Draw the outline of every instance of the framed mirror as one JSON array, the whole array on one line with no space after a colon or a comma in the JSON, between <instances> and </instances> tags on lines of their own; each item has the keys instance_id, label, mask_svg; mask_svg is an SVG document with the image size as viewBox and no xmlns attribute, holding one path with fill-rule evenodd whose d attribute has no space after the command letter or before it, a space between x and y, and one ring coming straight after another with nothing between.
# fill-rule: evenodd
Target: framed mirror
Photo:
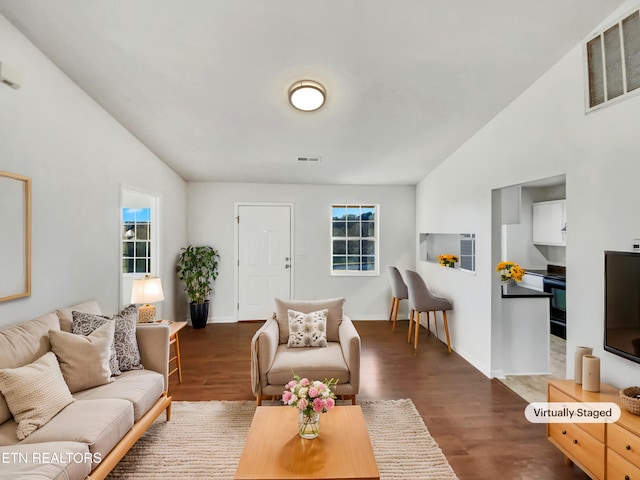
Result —
<instances>
[{"instance_id":1,"label":"framed mirror","mask_svg":"<svg viewBox=\"0 0 640 480\"><path fill-rule=\"evenodd\" d=\"M31 178L6 172L0 171L0 302L28 296L31 294Z\"/></svg>"}]
</instances>

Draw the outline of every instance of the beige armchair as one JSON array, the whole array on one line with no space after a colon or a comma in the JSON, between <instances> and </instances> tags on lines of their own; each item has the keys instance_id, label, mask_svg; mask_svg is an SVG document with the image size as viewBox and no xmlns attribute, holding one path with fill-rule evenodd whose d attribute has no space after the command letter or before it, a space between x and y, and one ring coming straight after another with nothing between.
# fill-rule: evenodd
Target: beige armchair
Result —
<instances>
[{"instance_id":1,"label":"beige armchair","mask_svg":"<svg viewBox=\"0 0 640 480\"><path fill-rule=\"evenodd\" d=\"M282 395L285 386L293 377L294 372L301 377L306 377L312 380L339 379L334 391L338 397L351 399L354 405L359 391L360 373L360 337L350 318L343 313L343 297L329 300L302 301L276 299L276 311L254 335L251 345L251 373L252 389L259 407L264 397L273 397ZM306 314L323 310L327 308L326 333L326 347L289 347L289 325L288 310Z\"/></svg>"}]
</instances>

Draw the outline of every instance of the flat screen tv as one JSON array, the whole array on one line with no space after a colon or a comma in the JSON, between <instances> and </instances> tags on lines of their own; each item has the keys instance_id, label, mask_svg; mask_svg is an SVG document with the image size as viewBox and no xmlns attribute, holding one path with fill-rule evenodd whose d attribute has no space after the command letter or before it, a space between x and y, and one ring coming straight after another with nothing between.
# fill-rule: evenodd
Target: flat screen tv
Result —
<instances>
[{"instance_id":1,"label":"flat screen tv","mask_svg":"<svg viewBox=\"0 0 640 480\"><path fill-rule=\"evenodd\" d=\"M605 279L605 317L604 350L613 353L638 363L640 363L640 253L613 251L605 251L604 261Z\"/></svg>"}]
</instances>

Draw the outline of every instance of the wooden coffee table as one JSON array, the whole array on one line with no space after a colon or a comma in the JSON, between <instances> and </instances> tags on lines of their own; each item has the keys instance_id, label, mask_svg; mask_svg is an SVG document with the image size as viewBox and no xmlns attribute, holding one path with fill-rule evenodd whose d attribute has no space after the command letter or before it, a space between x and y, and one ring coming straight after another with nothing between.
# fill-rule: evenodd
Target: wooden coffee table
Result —
<instances>
[{"instance_id":1,"label":"wooden coffee table","mask_svg":"<svg viewBox=\"0 0 640 480\"><path fill-rule=\"evenodd\" d=\"M278 406L259 406L256 410L235 476L235 480L312 479L356 479L379 480L379 474L361 408L357 406L338 406L321 416L319 437L311 440L302 439L298 434L297 423L297 411L294 407Z\"/></svg>"}]
</instances>

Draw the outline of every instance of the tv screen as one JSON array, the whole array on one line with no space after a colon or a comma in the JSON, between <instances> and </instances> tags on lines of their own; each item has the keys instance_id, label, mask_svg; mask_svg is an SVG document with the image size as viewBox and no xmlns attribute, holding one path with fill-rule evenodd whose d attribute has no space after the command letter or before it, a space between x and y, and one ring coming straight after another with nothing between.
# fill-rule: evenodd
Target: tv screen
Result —
<instances>
[{"instance_id":1,"label":"tv screen","mask_svg":"<svg viewBox=\"0 0 640 480\"><path fill-rule=\"evenodd\" d=\"M605 326L604 349L608 351L633 361L640 363L640 253L611 251L605 251Z\"/></svg>"}]
</instances>

